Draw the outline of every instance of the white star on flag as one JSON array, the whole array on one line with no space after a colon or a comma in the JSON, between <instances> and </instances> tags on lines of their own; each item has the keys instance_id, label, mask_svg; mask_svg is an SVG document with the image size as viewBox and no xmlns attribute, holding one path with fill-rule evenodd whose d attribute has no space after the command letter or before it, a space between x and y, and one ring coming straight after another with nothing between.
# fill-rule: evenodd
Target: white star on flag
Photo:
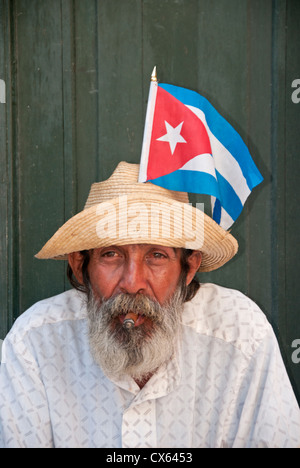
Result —
<instances>
[{"instance_id":1,"label":"white star on flag","mask_svg":"<svg viewBox=\"0 0 300 468\"><path fill-rule=\"evenodd\" d=\"M170 145L170 149L173 156L173 152L174 153L177 143L187 143L185 139L180 135L181 129L184 122L181 122L178 126L174 128L166 121L165 120L165 124L167 133L161 137L156 139L159 141L164 141L169 143Z\"/></svg>"}]
</instances>

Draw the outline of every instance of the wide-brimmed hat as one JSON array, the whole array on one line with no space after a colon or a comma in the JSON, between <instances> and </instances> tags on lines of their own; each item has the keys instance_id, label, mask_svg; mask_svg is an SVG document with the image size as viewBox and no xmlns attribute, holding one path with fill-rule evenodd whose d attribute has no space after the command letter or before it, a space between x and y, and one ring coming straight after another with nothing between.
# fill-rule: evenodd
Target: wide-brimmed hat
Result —
<instances>
[{"instance_id":1,"label":"wide-brimmed hat","mask_svg":"<svg viewBox=\"0 0 300 468\"><path fill-rule=\"evenodd\" d=\"M238 249L238 244L235 238L227 231L223 229L200 209L194 207L190 204L186 193L167 190L149 182L143 183L138 183L139 165L120 162L110 178L105 181L93 184L84 209L65 223L44 246L36 256L40 259L67 259L69 253L114 245L149 244L197 250L202 251L202 261L199 271L210 271L221 267L235 255Z\"/></svg>"}]
</instances>

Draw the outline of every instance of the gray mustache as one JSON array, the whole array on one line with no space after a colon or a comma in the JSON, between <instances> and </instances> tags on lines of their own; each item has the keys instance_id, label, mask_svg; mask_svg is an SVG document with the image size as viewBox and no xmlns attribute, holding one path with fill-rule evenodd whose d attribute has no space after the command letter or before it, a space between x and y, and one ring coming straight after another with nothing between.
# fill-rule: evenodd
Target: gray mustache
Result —
<instances>
[{"instance_id":1,"label":"gray mustache","mask_svg":"<svg viewBox=\"0 0 300 468\"><path fill-rule=\"evenodd\" d=\"M162 313L160 304L144 295L140 294L133 295L131 294L121 294L107 300L105 304L107 312L109 313L111 318L119 317L119 315L126 314L130 312L147 317L154 321L160 322L162 317Z\"/></svg>"}]
</instances>

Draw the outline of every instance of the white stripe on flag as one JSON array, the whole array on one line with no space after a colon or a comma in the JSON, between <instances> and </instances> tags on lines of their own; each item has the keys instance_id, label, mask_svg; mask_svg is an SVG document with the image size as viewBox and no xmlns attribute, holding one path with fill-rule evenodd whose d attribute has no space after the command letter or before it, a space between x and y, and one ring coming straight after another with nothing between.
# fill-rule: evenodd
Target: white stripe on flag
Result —
<instances>
[{"instance_id":1,"label":"white stripe on flag","mask_svg":"<svg viewBox=\"0 0 300 468\"><path fill-rule=\"evenodd\" d=\"M201 154L188 161L185 165L180 168L180 170L188 170L202 172L207 173L211 175L216 179L215 167L214 166L214 161L211 155L212 154Z\"/></svg>"},{"instance_id":2,"label":"white stripe on flag","mask_svg":"<svg viewBox=\"0 0 300 468\"><path fill-rule=\"evenodd\" d=\"M212 133L206 121L205 114L200 109L193 106L187 106L203 123L209 135L216 170L223 176L232 187L241 201L242 205L244 205L246 200L251 193L246 180L238 163L232 155Z\"/></svg>"},{"instance_id":3,"label":"white stripe on flag","mask_svg":"<svg viewBox=\"0 0 300 468\"><path fill-rule=\"evenodd\" d=\"M232 218L223 207L221 207L221 211L220 224L223 228L223 229L227 230L233 225L234 221Z\"/></svg>"},{"instance_id":4,"label":"white stripe on flag","mask_svg":"<svg viewBox=\"0 0 300 468\"><path fill-rule=\"evenodd\" d=\"M225 209L221 206L221 212L219 225L224 229L227 230L233 225L234 221L232 218Z\"/></svg>"}]
</instances>

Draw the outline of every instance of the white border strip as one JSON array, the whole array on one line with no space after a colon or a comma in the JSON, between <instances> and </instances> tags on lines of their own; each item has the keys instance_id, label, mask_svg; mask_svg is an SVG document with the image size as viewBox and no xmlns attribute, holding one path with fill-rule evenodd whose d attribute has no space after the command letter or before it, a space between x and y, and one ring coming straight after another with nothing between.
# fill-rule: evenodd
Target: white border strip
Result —
<instances>
[{"instance_id":1,"label":"white border strip","mask_svg":"<svg viewBox=\"0 0 300 468\"><path fill-rule=\"evenodd\" d=\"M140 163L139 182L145 182L147 179L147 169L149 153L150 146L152 133L152 130L154 114L158 84L157 82L151 81L150 85L146 116L143 140L142 150Z\"/></svg>"}]
</instances>

